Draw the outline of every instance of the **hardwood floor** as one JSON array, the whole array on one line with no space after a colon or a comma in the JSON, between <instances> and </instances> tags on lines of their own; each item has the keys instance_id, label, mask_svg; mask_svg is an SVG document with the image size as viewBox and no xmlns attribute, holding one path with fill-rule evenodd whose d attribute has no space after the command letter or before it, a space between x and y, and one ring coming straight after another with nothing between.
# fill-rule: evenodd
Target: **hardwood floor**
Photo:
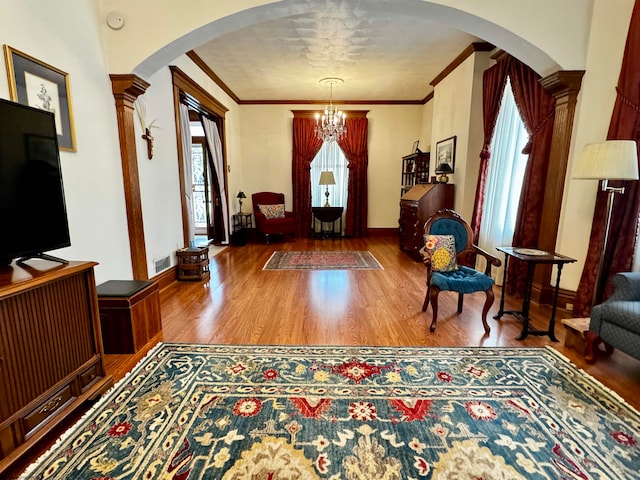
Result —
<instances>
[{"instance_id":1,"label":"hardwood floor","mask_svg":"<svg viewBox=\"0 0 640 480\"><path fill-rule=\"evenodd\" d=\"M305 239L267 244L255 242L239 247L229 247L211 259L211 278L209 282L175 282L160 292L164 341L224 344L277 344L403 346L479 346L492 347L551 346L625 399L640 410L640 362L620 352L591 366L574 350L564 347L565 330L559 319L571 316L568 312L560 310L557 316L556 334L560 341L556 344L545 337L530 336L523 341L515 340L522 326L513 316L505 315L499 321L492 318L498 310L501 288L495 287L496 300L489 314L490 336L485 336L480 317L484 294L466 295L463 313L456 314L457 294L440 294L438 324L435 332L430 334L431 308L422 313L421 308L425 293L425 268L399 249L397 236L392 234L364 239L320 240ZM385 270L263 271L262 267L275 250L370 250L383 266ZM136 355L106 355L107 370L119 379L144 356L145 350ZM543 329L547 327L551 308L532 305L532 325ZM521 299L506 297L505 310L520 310Z\"/></svg>"},{"instance_id":2,"label":"hardwood floor","mask_svg":"<svg viewBox=\"0 0 640 480\"><path fill-rule=\"evenodd\" d=\"M515 340L522 326L513 316L505 315L499 322L491 317L498 311L501 288L495 288L496 300L489 314L490 336L485 336L480 317L484 294L466 295L463 313L457 315L457 295L445 293L440 295L438 324L435 332L430 334L431 309L421 312L425 291L425 268L399 249L396 234L359 240L302 240L278 242L270 245L255 242L239 247L228 247L211 259L211 279L207 282L175 282L160 291L163 331L156 339L168 342L185 342L227 344L297 344L320 345L536 347L549 345L640 410L640 362L618 351L590 367L576 351L563 347L565 333L559 319L571 316L565 311L559 311L556 330L559 343L550 342L547 337L530 336L523 341ZM263 271L262 267L275 250L369 250L381 263L385 270L317 271ZM149 351L150 345L135 355L105 355L107 372L119 380ZM532 305L532 326L546 329L551 308ZM9 474L18 472L38 457L39 451L24 459ZM506 310L520 310L522 300L506 297ZM69 419L68 426L76 419Z\"/></svg>"}]
</instances>

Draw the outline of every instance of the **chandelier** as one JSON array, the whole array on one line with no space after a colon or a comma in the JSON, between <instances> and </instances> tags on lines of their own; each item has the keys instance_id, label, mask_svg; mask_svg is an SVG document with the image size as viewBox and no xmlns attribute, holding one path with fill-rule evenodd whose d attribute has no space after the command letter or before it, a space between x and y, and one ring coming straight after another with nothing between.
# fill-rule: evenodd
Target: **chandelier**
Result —
<instances>
[{"instance_id":1,"label":"chandelier","mask_svg":"<svg viewBox=\"0 0 640 480\"><path fill-rule=\"evenodd\" d=\"M324 86L330 85L330 96L329 103L325 108L323 114L317 113L315 115L316 122L315 131L318 138L326 142L331 141L338 140L347 132L345 122L346 116L343 112L338 110L332 103L332 90L334 84L343 84L343 79L334 77L320 79L319 83Z\"/></svg>"}]
</instances>

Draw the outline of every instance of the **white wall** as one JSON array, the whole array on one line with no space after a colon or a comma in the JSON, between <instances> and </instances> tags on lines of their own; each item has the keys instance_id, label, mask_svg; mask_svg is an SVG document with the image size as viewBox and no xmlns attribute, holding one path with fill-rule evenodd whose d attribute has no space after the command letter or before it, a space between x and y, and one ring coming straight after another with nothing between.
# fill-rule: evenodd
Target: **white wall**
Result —
<instances>
[{"instance_id":1,"label":"white wall","mask_svg":"<svg viewBox=\"0 0 640 480\"><path fill-rule=\"evenodd\" d=\"M369 152L368 179L369 199L368 228L397 228L399 215L401 160L402 156L409 154L414 141L422 139L423 106L417 105L394 106L386 105L359 105L352 108L346 104L345 110L368 110L369 130L368 148ZM260 191L273 191L285 193L286 208L292 208L292 132L293 110L309 110L309 105L241 105L240 109L242 120L240 131L240 140L242 148L243 181L241 187L249 198L245 205L250 209L250 194Z\"/></svg>"},{"instance_id":2,"label":"white wall","mask_svg":"<svg viewBox=\"0 0 640 480\"><path fill-rule=\"evenodd\" d=\"M172 265L176 264L175 250L184 246L177 146L178 142L176 135L171 74L168 66L155 73L149 80L150 86L144 94L147 113L147 123L154 121L152 132L154 137L154 155L152 160L148 160L146 143L141 137L142 133L141 126L136 122L136 132L140 187L147 258L147 267L150 278L156 274L155 261L170 255ZM185 55L171 62L202 87L229 110L225 116L225 123L228 163L231 171L227 173L229 191L230 213L237 211L235 195L241 187L242 169L239 152L238 131L238 106L208 77Z\"/></svg>"},{"instance_id":3,"label":"white wall","mask_svg":"<svg viewBox=\"0 0 640 480\"><path fill-rule=\"evenodd\" d=\"M482 73L489 65L488 53L475 53L470 56L459 66L445 78L435 86L434 96L432 136L431 135L432 173L437 165L436 151L437 143L452 136L456 136L455 173L449 176L450 182L455 184L455 193L454 208L465 218L471 218L475 196L480 152L482 148L483 134L482 111Z\"/></svg>"},{"instance_id":4,"label":"white wall","mask_svg":"<svg viewBox=\"0 0 640 480\"><path fill-rule=\"evenodd\" d=\"M68 73L78 152L60 152L72 246L51 253L70 260L88 260L100 262L95 272L98 284L110 279L131 279L131 269L120 156L114 102L104 60L99 32L96 28L97 15L92 2L80 2L72 0L61 0L56 2L0 0L0 43L8 45ZM0 76L0 97L9 99L9 92L6 74ZM38 235L38 225L34 225L28 235Z\"/></svg>"},{"instance_id":5,"label":"white wall","mask_svg":"<svg viewBox=\"0 0 640 480\"><path fill-rule=\"evenodd\" d=\"M615 88L618 80L630 18L634 0L595 0L594 5L594 16L588 43L588 53L586 70L579 95L571 149L570 153L558 234L557 251L579 260L575 263L566 265L563 270L560 287L575 291L578 287L587 252L598 185L598 181L586 180L572 180L571 175L577 158L585 144L605 141L616 95ZM616 8L612 8L613 2Z\"/></svg>"}]
</instances>

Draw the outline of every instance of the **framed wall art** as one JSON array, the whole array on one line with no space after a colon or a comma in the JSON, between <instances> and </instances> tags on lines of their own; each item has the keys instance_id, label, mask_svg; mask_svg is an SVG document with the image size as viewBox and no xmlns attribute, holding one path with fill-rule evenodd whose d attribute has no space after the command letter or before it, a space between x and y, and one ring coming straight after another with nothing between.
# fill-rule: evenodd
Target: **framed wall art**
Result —
<instances>
[{"instance_id":1,"label":"framed wall art","mask_svg":"<svg viewBox=\"0 0 640 480\"><path fill-rule=\"evenodd\" d=\"M436 172L438 172L442 164L448 164L451 169L450 173L454 173L455 169L456 136L452 136L436 143Z\"/></svg>"},{"instance_id":2,"label":"framed wall art","mask_svg":"<svg viewBox=\"0 0 640 480\"><path fill-rule=\"evenodd\" d=\"M8 79L10 99L18 103L49 111L54 114L58 143L60 150L76 152L74 127L68 74L52 66L38 60L7 45L4 45L4 50Z\"/></svg>"}]
</instances>

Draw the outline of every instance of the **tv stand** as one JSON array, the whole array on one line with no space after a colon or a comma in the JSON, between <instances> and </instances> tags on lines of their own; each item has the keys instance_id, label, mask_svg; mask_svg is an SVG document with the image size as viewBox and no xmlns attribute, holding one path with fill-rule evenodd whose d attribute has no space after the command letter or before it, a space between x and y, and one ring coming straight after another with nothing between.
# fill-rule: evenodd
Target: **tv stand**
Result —
<instances>
[{"instance_id":1,"label":"tv stand","mask_svg":"<svg viewBox=\"0 0 640 480\"><path fill-rule=\"evenodd\" d=\"M15 262L20 265L26 261L30 259L37 258L54 262L65 264L69 264L69 261L55 256L43 253L39 253L33 255L22 257Z\"/></svg>"},{"instance_id":2,"label":"tv stand","mask_svg":"<svg viewBox=\"0 0 640 480\"><path fill-rule=\"evenodd\" d=\"M66 265L42 272L18 266L5 275L0 275L0 408L0 478L6 478L5 471L39 442L51 441L50 433L75 411L84 410L113 384L112 376L105 374L98 305L93 267L97 263L73 261Z\"/></svg>"}]
</instances>

